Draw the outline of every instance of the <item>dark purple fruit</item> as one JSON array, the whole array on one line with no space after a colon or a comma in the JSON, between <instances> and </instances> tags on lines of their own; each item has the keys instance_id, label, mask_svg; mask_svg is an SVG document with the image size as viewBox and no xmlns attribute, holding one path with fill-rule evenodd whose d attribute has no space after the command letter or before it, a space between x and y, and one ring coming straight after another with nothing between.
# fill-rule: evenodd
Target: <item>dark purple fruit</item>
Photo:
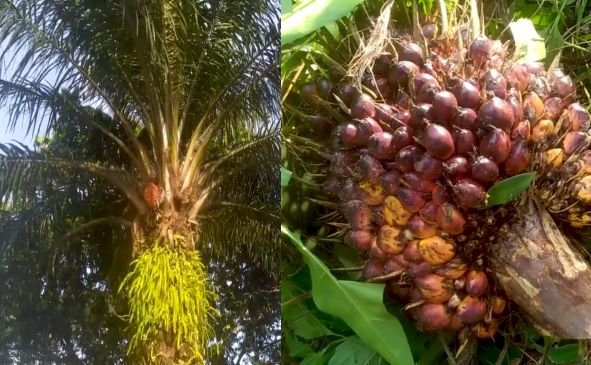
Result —
<instances>
[{"instance_id":1,"label":"dark purple fruit","mask_svg":"<svg viewBox=\"0 0 591 365\"><path fill-rule=\"evenodd\" d=\"M459 154L467 155L474 152L475 148L476 138L474 134L471 130L455 128L452 132L452 136L454 143L456 153Z\"/></svg>"},{"instance_id":2,"label":"dark purple fruit","mask_svg":"<svg viewBox=\"0 0 591 365\"><path fill-rule=\"evenodd\" d=\"M524 112L523 107L517 96L515 93L514 89L512 89L509 94L507 101L510 105L512 109L514 118L515 119L513 120L518 122L523 120L524 116Z\"/></svg>"},{"instance_id":3,"label":"dark purple fruit","mask_svg":"<svg viewBox=\"0 0 591 365\"><path fill-rule=\"evenodd\" d=\"M421 331L430 332L442 331L447 327L451 320L451 316L447 308L444 304L427 303L413 309L413 315L417 322L417 326Z\"/></svg>"},{"instance_id":4,"label":"dark purple fruit","mask_svg":"<svg viewBox=\"0 0 591 365\"><path fill-rule=\"evenodd\" d=\"M317 104L319 97L318 91L316 85L313 83L309 82L304 84L301 87L301 95L304 100L308 103L313 105Z\"/></svg>"},{"instance_id":5,"label":"dark purple fruit","mask_svg":"<svg viewBox=\"0 0 591 365\"><path fill-rule=\"evenodd\" d=\"M457 181L460 179L467 177L470 173L470 166L468 161L466 157L459 155L455 155L450 158L444 162L443 166L445 174L453 181Z\"/></svg>"},{"instance_id":6,"label":"dark purple fruit","mask_svg":"<svg viewBox=\"0 0 591 365\"><path fill-rule=\"evenodd\" d=\"M544 101L544 108L545 112L544 113L543 118L552 120L556 122L561 115L563 111L563 103L561 97L550 97Z\"/></svg>"},{"instance_id":7,"label":"dark purple fruit","mask_svg":"<svg viewBox=\"0 0 591 365\"><path fill-rule=\"evenodd\" d=\"M511 133L511 139L513 140L517 140L522 139L528 141L531 135L531 126L529 120L523 120L515 125Z\"/></svg>"},{"instance_id":8,"label":"dark purple fruit","mask_svg":"<svg viewBox=\"0 0 591 365\"><path fill-rule=\"evenodd\" d=\"M379 100L387 100L391 98L393 94L392 88L388 81L385 77L380 77L375 80L375 82L372 80L370 89L376 94Z\"/></svg>"},{"instance_id":9,"label":"dark purple fruit","mask_svg":"<svg viewBox=\"0 0 591 365\"><path fill-rule=\"evenodd\" d=\"M329 100L333 86L331 81L325 78L320 78L316 80L316 87L317 93L319 97L325 100Z\"/></svg>"},{"instance_id":10,"label":"dark purple fruit","mask_svg":"<svg viewBox=\"0 0 591 365\"><path fill-rule=\"evenodd\" d=\"M430 154L436 158L445 160L453 155L455 150L453 138L448 129L443 126L433 123L429 123L423 131L421 139L421 143Z\"/></svg>"},{"instance_id":11,"label":"dark purple fruit","mask_svg":"<svg viewBox=\"0 0 591 365\"><path fill-rule=\"evenodd\" d=\"M499 176L499 168L497 164L489 158L482 156L478 156L472 161L471 166L471 174L472 178L478 181L486 183L490 183L495 181Z\"/></svg>"},{"instance_id":12,"label":"dark purple fruit","mask_svg":"<svg viewBox=\"0 0 591 365\"><path fill-rule=\"evenodd\" d=\"M462 179L456 183L453 187L454 197L459 206L463 208L480 208L484 206L486 199L486 192L482 186L474 180L470 179Z\"/></svg>"},{"instance_id":13,"label":"dark purple fruit","mask_svg":"<svg viewBox=\"0 0 591 365\"><path fill-rule=\"evenodd\" d=\"M362 272L365 279L369 280L378 277L383 276L385 272L384 268L385 264L385 260L368 260L365 264Z\"/></svg>"},{"instance_id":14,"label":"dark purple fruit","mask_svg":"<svg viewBox=\"0 0 591 365\"><path fill-rule=\"evenodd\" d=\"M414 79L413 82L415 93L420 94L422 90L426 87L430 85L433 86L440 88L440 84L439 83L435 77L427 73L422 72L417 74Z\"/></svg>"},{"instance_id":15,"label":"dark purple fruit","mask_svg":"<svg viewBox=\"0 0 591 365\"><path fill-rule=\"evenodd\" d=\"M386 171L379 160L373 156L368 154L363 154L360 159L358 164L360 173L364 180L375 181L379 179Z\"/></svg>"},{"instance_id":16,"label":"dark purple fruit","mask_svg":"<svg viewBox=\"0 0 591 365\"><path fill-rule=\"evenodd\" d=\"M393 142L396 149L399 150L409 145L413 144L413 140L408 128L409 127L404 126L397 128L393 133Z\"/></svg>"},{"instance_id":17,"label":"dark purple fruit","mask_svg":"<svg viewBox=\"0 0 591 365\"><path fill-rule=\"evenodd\" d=\"M345 243L361 251L368 251L375 239L374 235L368 231L358 230L349 231L345 236L344 241Z\"/></svg>"},{"instance_id":18,"label":"dark purple fruit","mask_svg":"<svg viewBox=\"0 0 591 365\"><path fill-rule=\"evenodd\" d=\"M418 74L420 70L418 65L414 63L409 61L402 60L397 63L393 64L388 71L387 76L388 80L392 86L401 86L403 87L407 85L411 74Z\"/></svg>"},{"instance_id":19,"label":"dark purple fruit","mask_svg":"<svg viewBox=\"0 0 591 365\"><path fill-rule=\"evenodd\" d=\"M388 132L379 132L373 134L368 140L368 152L373 156L378 159L385 160L394 160L396 156L396 151L395 146L393 140L393 135Z\"/></svg>"},{"instance_id":20,"label":"dark purple fruit","mask_svg":"<svg viewBox=\"0 0 591 365\"><path fill-rule=\"evenodd\" d=\"M586 132L589 130L591 123L591 117L588 111L578 103L573 103L567 108L566 113L566 121L565 123L567 128L572 131L581 131Z\"/></svg>"},{"instance_id":21,"label":"dark purple fruit","mask_svg":"<svg viewBox=\"0 0 591 365\"><path fill-rule=\"evenodd\" d=\"M457 314L464 323L469 324L475 324L483 320L486 314L486 305L481 299L467 295L457 308Z\"/></svg>"},{"instance_id":22,"label":"dark purple fruit","mask_svg":"<svg viewBox=\"0 0 591 365\"><path fill-rule=\"evenodd\" d=\"M403 256L406 261L410 263L418 263L423 261L422 257L419 250L418 244L419 240L414 240L409 242L403 252Z\"/></svg>"},{"instance_id":23,"label":"dark purple fruit","mask_svg":"<svg viewBox=\"0 0 591 365\"><path fill-rule=\"evenodd\" d=\"M362 146L367 145L369 139L373 134L377 133L382 132L382 128L377 121L371 118L365 118L358 121L357 125L356 125L359 137L359 145Z\"/></svg>"},{"instance_id":24,"label":"dark purple fruit","mask_svg":"<svg viewBox=\"0 0 591 365\"><path fill-rule=\"evenodd\" d=\"M414 170L418 173L420 177L426 180L434 180L438 179L441 175L443 171L443 165L442 161L436 158L428 153L426 153L417 157L414 163Z\"/></svg>"},{"instance_id":25,"label":"dark purple fruit","mask_svg":"<svg viewBox=\"0 0 591 365\"><path fill-rule=\"evenodd\" d=\"M419 66L423 66L424 63L423 52L422 48L416 43L411 42L404 45L402 45L398 56L400 61L409 61Z\"/></svg>"},{"instance_id":26,"label":"dark purple fruit","mask_svg":"<svg viewBox=\"0 0 591 365\"><path fill-rule=\"evenodd\" d=\"M353 102L351 105L351 118L356 119L373 118L375 115L375 104L373 99L367 95L363 94L355 100Z\"/></svg>"},{"instance_id":27,"label":"dark purple fruit","mask_svg":"<svg viewBox=\"0 0 591 365\"><path fill-rule=\"evenodd\" d=\"M511 105L504 100L495 96L483 104L478 111L478 118L482 125L485 126L491 125L506 131L511 131L514 121L513 111Z\"/></svg>"},{"instance_id":28,"label":"dark purple fruit","mask_svg":"<svg viewBox=\"0 0 591 365\"><path fill-rule=\"evenodd\" d=\"M469 108L458 108L457 114L455 116L452 122L452 124L458 127L463 129L474 130L477 117L477 113L473 109Z\"/></svg>"},{"instance_id":29,"label":"dark purple fruit","mask_svg":"<svg viewBox=\"0 0 591 365\"><path fill-rule=\"evenodd\" d=\"M439 206L438 204L433 201L428 201L421 209L419 213L422 219L429 223L433 225L437 223L437 213Z\"/></svg>"},{"instance_id":30,"label":"dark purple fruit","mask_svg":"<svg viewBox=\"0 0 591 365\"><path fill-rule=\"evenodd\" d=\"M413 236L418 239L422 239L431 237L436 236L437 232L436 228L432 225L423 220L419 215L414 215L410 220L407 225L408 229Z\"/></svg>"},{"instance_id":31,"label":"dark purple fruit","mask_svg":"<svg viewBox=\"0 0 591 365\"><path fill-rule=\"evenodd\" d=\"M418 173L414 172L410 172L402 175L402 183L406 185L406 186L415 190L422 193L431 193L435 186L434 182L429 180L423 179Z\"/></svg>"},{"instance_id":32,"label":"dark purple fruit","mask_svg":"<svg viewBox=\"0 0 591 365\"><path fill-rule=\"evenodd\" d=\"M321 116L308 116L308 120L312 129L317 136L323 138L329 135L333 127L332 123L328 118Z\"/></svg>"},{"instance_id":33,"label":"dark purple fruit","mask_svg":"<svg viewBox=\"0 0 591 365\"><path fill-rule=\"evenodd\" d=\"M398 127L401 123L395 119L396 110L390 105L385 103L376 103L375 106L375 114L374 119L379 122L382 122L391 126Z\"/></svg>"},{"instance_id":34,"label":"dark purple fruit","mask_svg":"<svg viewBox=\"0 0 591 365\"><path fill-rule=\"evenodd\" d=\"M343 214L353 230L369 230L371 227L371 221L372 213L370 208L363 202L359 200L353 200L343 204L342 208Z\"/></svg>"},{"instance_id":35,"label":"dark purple fruit","mask_svg":"<svg viewBox=\"0 0 591 365\"><path fill-rule=\"evenodd\" d=\"M465 289L468 294L474 296L481 296L487 291L488 287L488 279L485 273L481 271L472 270L467 273L466 278L466 282Z\"/></svg>"},{"instance_id":36,"label":"dark purple fruit","mask_svg":"<svg viewBox=\"0 0 591 365\"><path fill-rule=\"evenodd\" d=\"M508 81L510 85L518 89L522 93L526 91L529 84L530 73L524 63L514 63L511 68L508 75Z\"/></svg>"},{"instance_id":37,"label":"dark purple fruit","mask_svg":"<svg viewBox=\"0 0 591 365\"><path fill-rule=\"evenodd\" d=\"M466 222L465 218L458 208L453 205L449 203L444 203L438 207L436 218L439 227L445 232L451 235L458 235L463 233Z\"/></svg>"},{"instance_id":38,"label":"dark purple fruit","mask_svg":"<svg viewBox=\"0 0 591 365\"><path fill-rule=\"evenodd\" d=\"M505 77L499 72L495 69L489 69L485 74L482 79L482 85L485 90L492 93L496 96L502 99L505 99L507 95L507 83Z\"/></svg>"},{"instance_id":39,"label":"dark purple fruit","mask_svg":"<svg viewBox=\"0 0 591 365\"><path fill-rule=\"evenodd\" d=\"M339 86L339 92L340 98L347 106L351 106L352 102L361 96L362 94L355 86L349 83L344 83Z\"/></svg>"},{"instance_id":40,"label":"dark purple fruit","mask_svg":"<svg viewBox=\"0 0 591 365\"><path fill-rule=\"evenodd\" d=\"M531 158L531 153L527 146L525 140L519 140L514 142L510 152L509 156L505 162L504 171L507 176L513 176L525 172L529 167L530 162Z\"/></svg>"},{"instance_id":41,"label":"dark purple fruit","mask_svg":"<svg viewBox=\"0 0 591 365\"><path fill-rule=\"evenodd\" d=\"M445 90L436 93L433 98L433 121L437 123L444 124L450 121L454 116L457 112L458 102L455 97L451 92Z\"/></svg>"},{"instance_id":42,"label":"dark purple fruit","mask_svg":"<svg viewBox=\"0 0 591 365\"><path fill-rule=\"evenodd\" d=\"M415 161L424 153L424 149L418 146L414 145L410 145L401 149L396 156L395 165L398 170L404 173L413 171Z\"/></svg>"},{"instance_id":43,"label":"dark purple fruit","mask_svg":"<svg viewBox=\"0 0 591 365\"><path fill-rule=\"evenodd\" d=\"M585 143L586 137L586 133L578 131L573 132L568 132L565 137L563 141L563 149L566 155L568 156L580 149Z\"/></svg>"},{"instance_id":44,"label":"dark purple fruit","mask_svg":"<svg viewBox=\"0 0 591 365\"><path fill-rule=\"evenodd\" d=\"M400 181L401 177L400 173L396 170L392 170L385 173L381 176L381 184L383 189L386 194L391 195L395 195L400 188Z\"/></svg>"},{"instance_id":45,"label":"dark purple fruit","mask_svg":"<svg viewBox=\"0 0 591 365\"><path fill-rule=\"evenodd\" d=\"M408 212L415 213L419 212L421 208L425 205L425 201L420 193L412 189L406 188L400 188L397 193L397 196L403 206Z\"/></svg>"},{"instance_id":46,"label":"dark purple fruit","mask_svg":"<svg viewBox=\"0 0 591 365\"><path fill-rule=\"evenodd\" d=\"M423 36L426 40L431 40L435 38L437 30L437 26L433 23L429 23L421 27L421 31Z\"/></svg>"},{"instance_id":47,"label":"dark purple fruit","mask_svg":"<svg viewBox=\"0 0 591 365\"><path fill-rule=\"evenodd\" d=\"M436 94L441 91L441 89L439 85L435 84L426 84L418 93L417 101L420 103L429 103L429 104L433 103Z\"/></svg>"},{"instance_id":48,"label":"dark purple fruit","mask_svg":"<svg viewBox=\"0 0 591 365\"><path fill-rule=\"evenodd\" d=\"M509 135L505 132L497 128L495 128L484 135L480 142L479 148L479 152L483 155L492 159L495 163L499 164L505 161L509 155L511 148L511 141Z\"/></svg>"},{"instance_id":49,"label":"dark purple fruit","mask_svg":"<svg viewBox=\"0 0 591 365\"><path fill-rule=\"evenodd\" d=\"M453 92L457 100L459 106L476 110L480 107L481 103L481 98L480 91L477 86L467 81L462 81L452 89L452 93Z\"/></svg>"},{"instance_id":50,"label":"dark purple fruit","mask_svg":"<svg viewBox=\"0 0 591 365\"><path fill-rule=\"evenodd\" d=\"M429 274L416 278L414 281L415 285L421 293L421 298L428 303L445 303L453 296L454 292L452 283L447 279L435 274Z\"/></svg>"},{"instance_id":51,"label":"dark purple fruit","mask_svg":"<svg viewBox=\"0 0 591 365\"><path fill-rule=\"evenodd\" d=\"M490 56L492 52L492 43L487 37L480 36L474 40L470 46L469 51L470 58L473 60L476 67L481 67L487 61Z\"/></svg>"}]
</instances>

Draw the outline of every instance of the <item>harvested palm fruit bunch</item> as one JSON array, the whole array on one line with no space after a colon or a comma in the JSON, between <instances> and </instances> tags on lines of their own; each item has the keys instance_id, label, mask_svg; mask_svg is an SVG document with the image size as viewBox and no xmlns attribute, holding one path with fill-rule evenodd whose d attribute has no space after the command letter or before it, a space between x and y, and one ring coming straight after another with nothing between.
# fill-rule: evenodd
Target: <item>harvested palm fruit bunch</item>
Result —
<instances>
[{"instance_id":1,"label":"harvested palm fruit bunch","mask_svg":"<svg viewBox=\"0 0 591 365\"><path fill-rule=\"evenodd\" d=\"M479 34L478 27L459 26L437 35L433 24L424 25L419 37L391 32L378 18L376 28L365 44L372 50L361 49L343 69L348 71L338 77L320 77L301 86L300 96L317 115L308 120L326 149L328 160L324 189L334 199L347 226L344 241L362 252L366 258L362 276L368 281L386 283L387 294L401 302L420 330L431 332L447 331L457 333L460 338L492 338L513 309L526 314L541 332L566 338L591 338L591 273L588 262L579 251L572 229L591 225L591 185L590 114L577 100L574 80L554 64L547 70L541 62L523 61L509 51L512 46ZM508 204L491 207L489 190L511 177L535 172L530 188Z\"/></svg>"}]
</instances>

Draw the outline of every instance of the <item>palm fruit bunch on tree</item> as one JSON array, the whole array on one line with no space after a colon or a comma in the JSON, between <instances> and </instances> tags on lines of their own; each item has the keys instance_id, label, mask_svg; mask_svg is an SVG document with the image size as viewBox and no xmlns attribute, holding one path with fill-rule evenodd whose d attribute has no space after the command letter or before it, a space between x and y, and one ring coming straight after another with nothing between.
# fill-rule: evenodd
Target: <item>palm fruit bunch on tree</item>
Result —
<instances>
[{"instance_id":1,"label":"palm fruit bunch on tree","mask_svg":"<svg viewBox=\"0 0 591 365\"><path fill-rule=\"evenodd\" d=\"M515 304L542 332L569 338L591 338L591 327L581 318L591 307L591 274L586 260L579 251L572 230L591 224L591 186L590 113L576 101L576 87L571 77L554 63L547 69L541 62L522 60L510 50L513 45L479 35L478 27L457 26L437 35L434 24L428 24L413 35L388 31L384 41L369 53L370 61L360 68L355 59L340 72L330 72L300 85L300 95L308 110L318 114L307 118L328 152L324 190L336 203L346 223L344 242L362 252L366 259L362 274L367 281L386 283L386 294L404 304L406 312L422 331L450 331L464 338L492 338ZM488 191L502 181L523 173L534 177L528 191L509 204L491 208ZM373 31L366 44L372 44Z\"/></svg>"}]
</instances>

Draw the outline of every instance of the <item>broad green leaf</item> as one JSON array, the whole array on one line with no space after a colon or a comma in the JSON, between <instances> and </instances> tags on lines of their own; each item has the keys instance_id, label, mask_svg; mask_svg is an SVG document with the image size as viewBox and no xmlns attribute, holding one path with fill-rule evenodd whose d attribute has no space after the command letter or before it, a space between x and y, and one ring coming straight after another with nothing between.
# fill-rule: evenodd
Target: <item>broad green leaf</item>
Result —
<instances>
[{"instance_id":1,"label":"broad green leaf","mask_svg":"<svg viewBox=\"0 0 591 365\"><path fill-rule=\"evenodd\" d=\"M357 336L352 336L345 339L341 344L336 347L333 355L327 365L340 365L344 364L351 365L378 365L382 364L382 358L376 351L370 348Z\"/></svg>"},{"instance_id":2,"label":"broad green leaf","mask_svg":"<svg viewBox=\"0 0 591 365\"><path fill-rule=\"evenodd\" d=\"M314 314L306 305L304 300L297 300L302 294L306 294L301 291L293 281L288 278L282 278L281 285L282 316L288 327L292 329L295 334L300 337L306 339L310 339L317 338L333 334Z\"/></svg>"},{"instance_id":3,"label":"broad green leaf","mask_svg":"<svg viewBox=\"0 0 591 365\"><path fill-rule=\"evenodd\" d=\"M405 365L414 363L411 351L403 329L399 321L387 311L382 301L384 285L337 280L323 263L305 247L298 236L282 225L281 231L301 253L310 270L312 281L312 292L315 304L320 310L342 319L354 330L361 339L392 365Z\"/></svg>"},{"instance_id":4,"label":"broad green leaf","mask_svg":"<svg viewBox=\"0 0 591 365\"><path fill-rule=\"evenodd\" d=\"M291 12L293 7L292 0L281 0L281 10L282 14L286 14Z\"/></svg>"},{"instance_id":5,"label":"broad green leaf","mask_svg":"<svg viewBox=\"0 0 591 365\"><path fill-rule=\"evenodd\" d=\"M535 172L531 172L518 175L505 179L491 187L488 192L487 205L489 207L497 205L503 205L516 198L528 188L535 176Z\"/></svg>"},{"instance_id":6,"label":"broad green leaf","mask_svg":"<svg viewBox=\"0 0 591 365\"><path fill-rule=\"evenodd\" d=\"M546 52L544 40L537 32L531 20L523 18L510 23L509 27L513 36L515 44L515 54L516 60L525 61L536 61L543 60L546 56Z\"/></svg>"},{"instance_id":7,"label":"broad green leaf","mask_svg":"<svg viewBox=\"0 0 591 365\"><path fill-rule=\"evenodd\" d=\"M302 341L295 335L289 330L285 335L286 344L289 352L289 356L296 358L302 358L314 352L311 346L307 343Z\"/></svg>"},{"instance_id":8,"label":"broad green leaf","mask_svg":"<svg viewBox=\"0 0 591 365\"><path fill-rule=\"evenodd\" d=\"M281 42L282 46L292 42L317 30L332 23L337 20L350 14L356 6L363 2L363 0L305 0L294 7L290 13L282 15L281 26Z\"/></svg>"},{"instance_id":9,"label":"broad green leaf","mask_svg":"<svg viewBox=\"0 0 591 365\"><path fill-rule=\"evenodd\" d=\"M552 363L557 364L578 364L580 360L579 355L580 347L578 343L574 343L561 346L557 348L553 348L549 349L547 355L548 359L552 361Z\"/></svg>"},{"instance_id":10,"label":"broad green leaf","mask_svg":"<svg viewBox=\"0 0 591 365\"><path fill-rule=\"evenodd\" d=\"M323 365L327 364L327 362L331 355L330 354L325 352L320 352L322 353L314 353L309 355L304 358L300 364L301 365Z\"/></svg>"},{"instance_id":11,"label":"broad green leaf","mask_svg":"<svg viewBox=\"0 0 591 365\"><path fill-rule=\"evenodd\" d=\"M281 185L282 187L286 187L289 183L290 179L291 181L292 172L288 170L283 167L281 167Z\"/></svg>"},{"instance_id":12,"label":"broad green leaf","mask_svg":"<svg viewBox=\"0 0 591 365\"><path fill-rule=\"evenodd\" d=\"M344 244L334 244L334 253L337 258L344 267L357 267L362 265L363 263L359 255L358 251L351 247ZM354 271L347 274L348 278L352 280L359 280L361 277L361 271Z\"/></svg>"}]
</instances>

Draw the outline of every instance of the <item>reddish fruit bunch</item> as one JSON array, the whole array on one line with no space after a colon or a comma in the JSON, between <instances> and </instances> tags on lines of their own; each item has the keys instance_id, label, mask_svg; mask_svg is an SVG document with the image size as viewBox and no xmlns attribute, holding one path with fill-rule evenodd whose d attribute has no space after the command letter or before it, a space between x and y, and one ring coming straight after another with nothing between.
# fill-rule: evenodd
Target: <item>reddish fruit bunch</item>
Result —
<instances>
[{"instance_id":1,"label":"reddish fruit bunch","mask_svg":"<svg viewBox=\"0 0 591 365\"><path fill-rule=\"evenodd\" d=\"M155 209L158 205L160 201L161 195L161 191L160 187L153 182L149 182L144 185L143 197L145 201L151 209Z\"/></svg>"},{"instance_id":2,"label":"reddish fruit bunch","mask_svg":"<svg viewBox=\"0 0 591 365\"><path fill-rule=\"evenodd\" d=\"M350 226L344 241L367 254L364 272L365 279L386 282L389 293L405 304L420 329L427 331L446 330L488 339L497 331L499 319L505 308L505 302L495 285L493 275L487 270L486 251L474 256L468 243L476 241L486 248L487 238L477 234L486 223L487 190L500 180L534 169L541 172L537 185L550 187L564 175L555 171L578 171L579 175L567 195L591 206L591 152L582 153L588 146L589 113L575 101L575 87L571 78L556 68L547 73L539 62L511 62L501 41L479 37L471 42L466 49L458 49L457 37L466 37L459 31L453 39L430 39L428 49L407 39L399 42L396 54L384 53L376 59L372 70L361 83L364 87L360 91L355 80L345 78L336 83L323 78L302 86L301 95L310 104L316 106L339 106L348 119L332 129L329 145L332 157L325 186L327 192L338 199L340 210ZM316 117L316 127L330 128L329 117Z\"/></svg>"}]
</instances>

